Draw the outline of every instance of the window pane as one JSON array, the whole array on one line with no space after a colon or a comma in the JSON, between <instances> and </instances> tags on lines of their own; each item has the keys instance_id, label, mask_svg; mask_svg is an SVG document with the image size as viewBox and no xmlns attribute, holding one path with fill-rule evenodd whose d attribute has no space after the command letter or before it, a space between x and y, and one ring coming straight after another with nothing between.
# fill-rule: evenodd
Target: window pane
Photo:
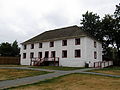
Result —
<instances>
[{"instance_id":1,"label":"window pane","mask_svg":"<svg viewBox=\"0 0 120 90\"><path fill-rule=\"evenodd\" d=\"M26 53L23 53L23 59L27 58L26 57Z\"/></svg>"},{"instance_id":2,"label":"window pane","mask_svg":"<svg viewBox=\"0 0 120 90\"><path fill-rule=\"evenodd\" d=\"M81 50L79 49L77 50L75 50L75 57L81 57Z\"/></svg>"},{"instance_id":3,"label":"window pane","mask_svg":"<svg viewBox=\"0 0 120 90\"><path fill-rule=\"evenodd\" d=\"M96 49L96 42L94 40L94 46Z\"/></svg>"},{"instance_id":4,"label":"window pane","mask_svg":"<svg viewBox=\"0 0 120 90\"><path fill-rule=\"evenodd\" d=\"M94 59L97 59L97 52L95 50L94 55Z\"/></svg>"},{"instance_id":5,"label":"window pane","mask_svg":"<svg viewBox=\"0 0 120 90\"><path fill-rule=\"evenodd\" d=\"M34 52L30 53L30 58L34 58L34 53L32 53Z\"/></svg>"},{"instance_id":6,"label":"window pane","mask_svg":"<svg viewBox=\"0 0 120 90\"><path fill-rule=\"evenodd\" d=\"M24 50L27 48L25 44L23 47L24 47Z\"/></svg>"},{"instance_id":7,"label":"window pane","mask_svg":"<svg viewBox=\"0 0 120 90\"><path fill-rule=\"evenodd\" d=\"M80 45L80 38L76 38L78 39L75 39L75 45Z\"/></svg>"},{"instance_id":8,"label":"window pane","mask_svg":"<svg viewBox=\"0 0 120 90\"><path fill-rule=\"evenodd\" d=\"M51 56L52 58L55 57L55 51L51 51Z\"/></svg>"},{"instance_id":9,"label":"window pane","mask_svg":"<svg viewBox=\"0 0 120 90\"><path fill-rule=\"evenodd\" d=\"M67 40L62 40L62 46L67 46Z\"/></svg>"},{"instance_id":10,"label":"window pane","mask_svg":"<svg viewBox=\"0 0 120 90\"><path fill-rule=\"evenodd\" d=\"M34 49L34 44L31 44L31 49Z\"/></svg>"},{"instance_id":11,"label":"window pane","mask_svg":"<svg viewBox=\"0 0 120 90\"><path fill-rule=\"evenodd\" d=\"M38 55L39 58L42 58L42 52L39 52Z\"/></svg>"},{"instance_id":12,"label":"window pane","mask_svg":"<svg viewBox=\"0 0 120 90\"><path fill-rule=\"evenodd\" d=\"M42 43L39 43L39 48L42 48Z\"/></svg>"},{"instance_id":13,"label":"window pane","mask_svg":"<svg viewBox=\"0 0 120 90\"><path fill-rule=\"evenodd\" d=\"M62 58L67 58L67 50L63 50L62 53Z\"/></svg>"},{"instance_id":14,"label":"window pane","mask_svg":"<svg viewBox=\"0 0 120 90\"><path fill-rule=\"evenodd\" d=\"M54 42L50 42L50 47L54 47Z\"/></svg>"}]
</instances>

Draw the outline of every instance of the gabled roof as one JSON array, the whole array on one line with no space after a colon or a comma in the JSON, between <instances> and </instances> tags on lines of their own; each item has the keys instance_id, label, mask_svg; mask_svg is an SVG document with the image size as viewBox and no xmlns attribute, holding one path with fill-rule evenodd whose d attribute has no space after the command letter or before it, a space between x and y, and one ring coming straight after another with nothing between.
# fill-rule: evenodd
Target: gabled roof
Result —
<instances>
[{"instance_id":1,"label":"gabled roof","mask_svg":"<svg viewBox=\"0 0 120 90\"><path fill-rule=\"evenodd\" d=\"M35 43L40 42L51 41L63 39L74 38L85 36L87 36L87 32L86 34L82 29L81 31L81 28L75 25L76 26L72 26L58 29L47 31L40 34L22 43L23 44Z\"/></svg>"}]
</instances>

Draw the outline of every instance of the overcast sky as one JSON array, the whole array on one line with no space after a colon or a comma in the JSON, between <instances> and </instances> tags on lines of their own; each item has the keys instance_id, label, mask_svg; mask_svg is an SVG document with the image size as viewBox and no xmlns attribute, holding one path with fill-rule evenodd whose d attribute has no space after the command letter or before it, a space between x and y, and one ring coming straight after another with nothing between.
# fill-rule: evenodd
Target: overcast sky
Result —
<instances>
[{"instance_id":1,"label":"overcast sky","mask_svg":"<svg viewBox=\"0 0 120 90\"><path fill-rule=\"evenodd\" d=\"M12 42L15 40L16 40L20 43L31 38L32 37L37 35L45 31L58 28L70 26L75 25L80 25L80 19L82 19L82 14L83 14L87 11L96 13L102 17L105 15L103 14L113 14L113 13L115 9L115 5L117 5L120 3L119 0L0 0L0 43L3 42Z\"/></svg>"}]
</instances>

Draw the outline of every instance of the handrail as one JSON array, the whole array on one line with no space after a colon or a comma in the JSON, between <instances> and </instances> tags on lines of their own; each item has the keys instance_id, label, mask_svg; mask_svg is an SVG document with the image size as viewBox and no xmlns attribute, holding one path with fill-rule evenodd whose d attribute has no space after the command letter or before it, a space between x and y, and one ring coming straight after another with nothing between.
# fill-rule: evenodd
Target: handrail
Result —
<instances>
[{"instance_id":1,"label":"handrail","mask_svg":"<svg viewBox=\"0 0 120 90\"><path fill-rule=\"evenodd\" d=\"M31 62L30 65L33 65L31 64L35 65L39 65L45 61L54 61L54 64L57 60L59 62L59 57L51 57L45 58L33 57L35 58L31 58ZM58 64L59 67L59 63ZM32 62L33 62L33 63L32 64Z\"/></svg>"}]
</instances>

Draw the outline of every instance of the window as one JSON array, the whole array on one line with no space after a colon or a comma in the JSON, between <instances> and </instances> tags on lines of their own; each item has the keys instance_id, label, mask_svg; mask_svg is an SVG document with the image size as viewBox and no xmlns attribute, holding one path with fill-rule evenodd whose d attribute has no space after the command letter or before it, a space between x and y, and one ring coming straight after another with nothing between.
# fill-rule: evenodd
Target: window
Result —
<instances>
[{"instance_id":1,"label":"window","mask_svg":"<svg viewBox=\"0 0 120 90\"><path fill-rule=\"evenodd\" d=\"M62 53L62 58L67 58L67 50L63 50Z\"/></svg>"},{"instance_id":2,"label":"window","mask_svg":"<svg viewBox=\"0 0 120 90\"><path fill-rule=\"evenodd\" d=\"M67 46L67 40L62 40L62 46Z\"/></svg>"},{"instance_id":3,"label":"window","mask_svg":"<svg viewBox=\"0 0 120 90\"><path fill-rule=\"evenodd\" d=\"M94 46L96 49L96 41L94 41Z\"/></svg>"},{"instance_id":4,"label":"window","mask_svg":"<svg viewBox=\"0 0 120 90\"><path fill-rule=\"evenodd\" d=\"M82 50L79 49L75 50L75 57L81 57L81 51Z\"/></svg>"},{"instance_id":5,"label":"window","mask_svg":"<svg viewBox=\"0 0 120 90\"><path fill-rule=\"evenodd\" d=\"M30 58L34 58L34 53L32 51L30 54Z\"/></svg>"},{"instance_id":6,"label":"window","mask_svg":"<svg viewBox=\"0 0 120 90\"><path fill-rule=\"evenodd\" d=\"M27 58L26 57L26 53L23 53L23 59Z\"/></svg>"},{"instance_id":7,"label":"window","mask_svg":"<svg viewBox=\"0 0 120 90\"><path fill-rule=\"evenodd\" d=\"M23 46L24 50L27 48L27 45L25 45Z\"/></svg>"},{"instance_id":8,"label":"window","mask_svg":"<svg viewBox=\"0 0 120 90\"><path fill-rule=\"evenodd\" d=\"M94 51L94 59L97 59L97 53L98 52Z\"/></svg>"},{"instance_id":9,"label":"window","mask_svg":"<svg viewBox=\"0 0 120 90\"><path fill-rule=\"evenodd\" d=\"M50 47L54 47L54 42L50 42Z\"/></svg>"},{"instance_id":10,"label":"window","mask_svg":"<svg viewBox=\"0 0 120 90\"><path fill-rule=\"evenodd\" d=\"M42 52L39 52L38 55L39 58L42 58Z\"/></svg>"},{"instance_id":11,"label":"window","mask_svg":"<svg viewBox=\"0 0 120 90\"><path fill-rule=\"evenodd\" d=\"M39 48L42 48L42 43L39 43Z\"/></svg>"},{"instance_id":12,"label":"window","mask_svg":"<svg viewBox=\"0 0 120 90\"><path fill-rule=\"evenodd\" d=\"M76 38L75 41L75 45L80 45L80 38Z\"/></svg>"},{"instance_id":13,"label":"window","mask_svg":"<svg viewBox=\"0 0 120 90\"><path fill-rule=\"evenodd\" d=\"M34 44L31 44L31 49L34 49Z\"/></svg>"},{"instance_id":14,"label":"window","mask_svg":"<svg viewBox=\"0 0 120 90\"><path fill-rule=\"evenodd\" d=\"M51 51L51 56L52 58L55 57L55 51Z\"/></svg>"}]
</instances>

